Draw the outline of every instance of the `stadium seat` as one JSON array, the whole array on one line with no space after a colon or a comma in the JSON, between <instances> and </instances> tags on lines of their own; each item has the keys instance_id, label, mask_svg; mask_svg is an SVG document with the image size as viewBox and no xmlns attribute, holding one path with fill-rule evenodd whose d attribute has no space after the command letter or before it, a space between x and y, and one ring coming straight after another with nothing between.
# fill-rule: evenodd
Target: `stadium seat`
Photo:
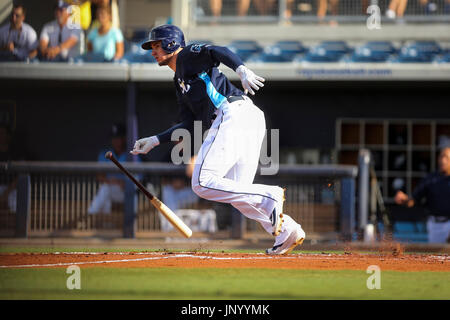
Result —
<instances>
[{"instance_id":1,"label":"stadium seat","mask_svg":"<svg viewBox=\"0 0 450 320\"><path fill-rule=\"evenodd\" d=\"M131 43L130 45L130 49L125 53L123 58L120 60L130 63L156 63L156 61L150 53L150 52L141 48L141 43Z\"/></svg>"},{"instance_id":2,"label":"stadium seat","mask_svg":"<svg viewBox=\"0 0 450 320\"><path fill-rule=\"evenodd\" d=\"M280 56L281 55L285 57L290 60L292 60L296 55L300 54L304 54L307 50L302 44L301 42L297 41L279 41L274 44L270 46L265 47L264 49L264 53Z\"/></svg>"},{"instance_id":3,"label":"stadium seat","mask_svg":"<svg viewBox=\"0 0 450 320\"><path fill-rule=\"evenodd\" d=\"M393 226L394 236L394 240L405 242L427 242L428 240L425 223L420 221L396 221Z\"/></svg>"},{"instance_id":4,"label":"stadium seat","mask_svg":"<svg viewBox=\"0 0 450 320\"><path fill-rule=\"evenodd\" d=\"M403 221L399 221L394 224L394 232L403 233L414 233L416 230L415 222Z\"/></svg>"},{"instance_id":5,"label":"stadium seat","mask_svg":"<svg viewBox=\"0 0 450 320\"><path fill-rule=\"evenodd\" d=\"M442 50L439 44L435 41L415 41L408 46L411 47L417 48L417 49L420 53L429 54L439 54L443 51Z\"/></svg>"},{"instance_id":6,"label":"stadium seat","mask_svg":"<svg viewBox=\"0 0 450 320\"><path fill-rule=\"evenodd\" d=\"M286 54L282 54L281 52L277 53L270 53L264 52L262 53L257 53L251 56L247 59L247 62L254 62L271 63L275 63L292 62L293 58L294 57Z\"/></svg>"},{"instance_id":7,"label":"stadium seat","mask_svg":"<svg viewBox=\"0 0 450 320\"><path fill-rule=\"evenodd\" d=\"M231 42L228 46L229 49L236 54L241 57L242 60L245 61L252 55L256 53L258 53L262 51L262 49L255 40L236 40Z\"/></svg>"},{"instance_id":8,"label":"stadium seat","mask_svg":"<svg viewBox=\"0 0 450 320\"><path fill-rule=\"evenodd\" d=\"M410 43L403 46L400 51L397 61L403 63L428 63L433 61L436 55L441 54L442 50L439 45L436 41L415 41Z\"/></svg>"},{"instance_id":9,"label":"stadium seat","mask_svg":"<svg viewBox=\"0 0 450 320\"><path fill-rule=\"evenodd\" d=\"M395 54L397 51L396 49L391 42L387 41L368 41L364 46L368 48L374 52L382 52L391 54Z\"/></svg>"},{"instance_id":10,"label":"stadium seat","mask_svg":"<svg viewBox=\"0 0 450 320\"><path fill-rule=\"evenodd\" d=\"M323 48L327 50L327 52L332 53L346 54L351 52L352 51L345 41L323 41L318 45Z\"/></svg>"},{"instance_id":11,"label":"stadium seat","mask_svg":"<svg viewBox=\"0 0 450 320\"><path fill-rule=\"evenodd\" d=\"M298 56L295 57L294 61L301 62L301 61L314 62L337 62L341 60L345 53L337 51L330 50L332 51L328 51L327 48L322 46L323 45L319 45L314 47L303 57L302 55Z\"/></svg>"},{"instance_id":12,"label":"stadium seat","mask_svg":"<svg viewBox=\"0 0 450 320\"><path fill-rule=\"evenodd\" d=\"M148 39L150 30L146 29L135 29L137 30L133 30L133 33L131 39L132 42L142 42Z\"/></svg>"},{"instance_id":13,"label":"stadium seat","mask_svg":"<svg viewBox=\"0 0 450 320\"><path fill-rule=\"evenodd\" d=\"M190 40L187 44L187 45L196 44L215 45L214 44L212 41L203 39L204 40L200 39L197 39L199 40Z\"/></svg>"},{"instance_id":14,"label":"stadium seat","mask_svg":"<svg viewBox=\"0 0 450 320\"><path fill-rule=\"evenodd\" d=\"M350 61L355 62L369 62L373 63L380 62L384 62L389 58L390 54L389 52L383 51L377 51L373 49L366 44L357 48L356 48L351 57Z\"/></svg>"},{"instance_id":15,"label":"stadium seat","mask_svg":"<svg viewBox=\"0 0 450 320\"><path fill-rule=\"evenodd\" d=\"M430 54L422 52L419 51L417 47L411 46L413 47L405 47L401 48L400 52L396 61L402 63L428 63L432 62L434 58L434 54Z\"/></svg>"},{"instance_id":16,"label":"stadium seat","mask_svg":"<svg viewBox=\"0 0 450 320\"><path fill-rule=\"evenodd\" d=\"M446 53L448 54L444 54L440 60L439 62L444 63L450 63L450 53Z\"/></svg>"},{"instance_id":17,"label":"stadium seat","mask_svg":"<svg viewBox=\"0 0 450 320\"><path fill-rule=\"evenodd\" d=\"M324 41L310 49L308 53L302 58L301 56L296 56L294 60L297 61L320 62L337 62L341 60L345 55L352 52L352 49L347 45L345 41Z\"/></svg>"}]
</instances>

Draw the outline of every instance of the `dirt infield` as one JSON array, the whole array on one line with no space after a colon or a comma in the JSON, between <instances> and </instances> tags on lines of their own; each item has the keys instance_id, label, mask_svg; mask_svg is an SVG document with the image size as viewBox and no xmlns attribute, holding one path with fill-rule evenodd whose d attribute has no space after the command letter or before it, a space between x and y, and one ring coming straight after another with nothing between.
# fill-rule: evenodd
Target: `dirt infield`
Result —
<instances>
[{"instance_id":1,"label":"dirt infield","mask_svg":"<svg viewBox=\"0 0 450 320\"><path fill-rule=\"evenodd\" d=\"M333 254L326 253L318 254L301 253L284 256L269 256L262 254L186 252L150 252L80 253L26 253L0 254L0 268L39 268L44 267L49 268L66 267L74 264L85 267L133 268L137 267L152 268L169 267L188 268L260 268L283 269L350 270L366 270L369 265L377 265L383 270L408 271L450 271L450 255L379 254L367 254L355 253Z\"/></svg>"}]
</instances>

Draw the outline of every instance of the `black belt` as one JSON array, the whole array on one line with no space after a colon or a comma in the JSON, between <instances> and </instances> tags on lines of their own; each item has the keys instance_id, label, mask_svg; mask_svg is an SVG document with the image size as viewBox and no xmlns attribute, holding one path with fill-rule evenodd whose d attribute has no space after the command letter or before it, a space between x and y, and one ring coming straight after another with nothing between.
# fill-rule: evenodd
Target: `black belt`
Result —
<instances>
[{"instance_id":1,"label":"black belt","mask_svg":"<svg viewBox=\"0 0 450 320\"><path fill-rule=\"evenodd\" d=\"M443 216L431 216L434 218L435 222L440 223L444 223L448 221L449 221L449 217Z\"/></svg>"},{"instance_id":2,"label":"black belt","mask_svg":"<svg viewBox=\"0 0 450 320\"><path fill-rule=\"evenodd\" d=\"M241 100L244 100L244 97L242 96L229 96L227 99L228 102L231 103Z\"/></svg>"}]
</instances>

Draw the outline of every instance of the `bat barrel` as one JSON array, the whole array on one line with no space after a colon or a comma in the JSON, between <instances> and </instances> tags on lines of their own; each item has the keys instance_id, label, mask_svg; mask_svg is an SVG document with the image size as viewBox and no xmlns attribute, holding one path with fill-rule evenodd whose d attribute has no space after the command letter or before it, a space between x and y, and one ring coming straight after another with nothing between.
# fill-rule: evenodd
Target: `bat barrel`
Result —
<instances>
[{"instance_id":1,"label":"bat barrel","mask_svg":"<svg viewBox=\"0 0 450 320\"><path fill-rule=\"evenodd\" d=\"M159 198L154 197L151 201L151 202L165 217L173 226L187 238L190 238L192 235L192 231L174 212L158 199Z\"/></svg>"}]
</instances>

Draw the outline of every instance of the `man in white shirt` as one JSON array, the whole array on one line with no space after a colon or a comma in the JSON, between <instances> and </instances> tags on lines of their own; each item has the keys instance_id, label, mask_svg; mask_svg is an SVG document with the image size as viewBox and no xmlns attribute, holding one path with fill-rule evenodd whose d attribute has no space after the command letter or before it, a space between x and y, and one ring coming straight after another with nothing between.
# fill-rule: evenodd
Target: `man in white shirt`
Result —
<instances>
[{"instance_id":1,"label":"man in white shirt","mask_svg":"<svg viewBox=\"0 0 450 320\"><path fill-rule=\"evenodd\" d=\"M44 25L40 38L40 49L43 60L52 61L64 61L77 56L80 54L79 49L77 45L80 39L81 30L79 26L74 24L69 23L69 17L70 15L68 10L70 5L62 1L58 1L55 10L55 20Z\"/></svg>"},{"instance_id":2,"label":"man in white shirt","mask_svg":"<svg viewBox=\"0 0 450 320\"><path fill-rule=\"evenodd\" d=\"M37 54L37 50L38 44L36 32L32 27L24 22L26 13L25 6L16 4L13 7L11 14L10 22L1 27L0 28L0 61L23 61L34 58Z\"/></svg>"}]
</instances>

